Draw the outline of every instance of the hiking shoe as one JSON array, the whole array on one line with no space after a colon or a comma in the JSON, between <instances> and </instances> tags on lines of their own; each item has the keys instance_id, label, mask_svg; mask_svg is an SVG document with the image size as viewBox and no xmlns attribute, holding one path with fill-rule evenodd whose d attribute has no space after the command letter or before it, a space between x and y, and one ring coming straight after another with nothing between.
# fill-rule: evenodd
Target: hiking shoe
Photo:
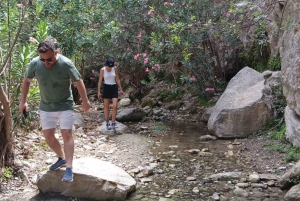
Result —
<instances>
[{"instance_id":1,"label":"hiking shoe","mask_svg":"<svg viewBox=\"0 0 300 201\"><path fill-rule=\"evenodd\" d=\"M112 124L112 128L118 128L117 124L114 122Z\"/></svg>"},{"instance_id":2,"label":"hiking shoe","mask_svg":"<svg viewBox=\"0 0 300 201\"><path fill-rule=\"evenodd\" d=\"M108 130L111 130L111 126L110 123L107 123L106 126Z\"/></svg>"},{"instance_id":3,"label":"hiking shoe","mask_svg":"<svg viewBox=\"0 0 300 201\"><path fill-rule=\"evenodd\" d=\"M73 173L71 168L66 168L64 175L62 179L62 181L72 182L73 180Z\"/></svg>"},{"instance_id":4,"label":"hiking shoe","mask_svg":"<svg viewBox=\"0 0 300 201\"><path fill-rule=\"evenodd\" d=\"M66 162L66 160L61 158L59 158L56 163L52 164L49 168L49 170L56 170L63 166L65 166Z\"/></svg>"}]
</instances>

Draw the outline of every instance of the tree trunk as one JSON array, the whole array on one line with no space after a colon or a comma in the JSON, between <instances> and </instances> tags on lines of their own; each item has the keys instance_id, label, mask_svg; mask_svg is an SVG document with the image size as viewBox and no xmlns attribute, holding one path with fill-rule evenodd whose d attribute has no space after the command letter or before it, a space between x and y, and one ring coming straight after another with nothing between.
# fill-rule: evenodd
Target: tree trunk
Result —
<instances>
[{"instance_id":1,"label":"tree trunk","mask_svg":"<svg viewBox=\"0 0 300 201\"><path fill-rule=\"evenodd\" d=\"M12 120L11 111L9 103L7 96L4 92L2 86L0 86L0 103L3 107L3 111L0 111L0 169L4 166L10 166L13 164L14 156L14 147L13 149L14 143L14 137L11 132L12 128Z\"/></svg>"}]
</instances>

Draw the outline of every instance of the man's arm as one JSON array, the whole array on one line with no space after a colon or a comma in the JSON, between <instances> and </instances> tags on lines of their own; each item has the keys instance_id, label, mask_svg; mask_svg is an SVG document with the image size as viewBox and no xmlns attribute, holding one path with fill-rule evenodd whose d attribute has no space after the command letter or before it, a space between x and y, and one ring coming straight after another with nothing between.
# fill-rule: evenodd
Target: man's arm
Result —
<instances>
[{"instance_id":1,"label":"man's arm","mask_svg":"<svg viewBox=\"0 0 300 201\"><path fill-rule=\"evenodd\" d=\"M25 77L24 78L22 84L22 89L20 102L19 107L19 112L23 113L24 108L26 111L28 107L27 100L27 95L29 90L30 84L32 79Z\"/></svg>"},{"instance_id":2,"label":"man's arm","mask_svg":"<svg viewBox=\"0 0 300 201\"><path fill-rule=\"evenodd\" d=\"M76 83L78 91L82 100L82 108L83 112L87 112L91 107L91 105L88 99L85 86L82 79L79 79Z\"/></svg>"}]
</instances>

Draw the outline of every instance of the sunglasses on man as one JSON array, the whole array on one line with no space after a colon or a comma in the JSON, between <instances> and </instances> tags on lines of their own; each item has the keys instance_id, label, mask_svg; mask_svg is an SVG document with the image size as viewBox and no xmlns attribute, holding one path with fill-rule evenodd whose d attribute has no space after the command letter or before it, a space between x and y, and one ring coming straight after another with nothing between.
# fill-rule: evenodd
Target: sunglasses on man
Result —
<instances>
[{"instance_id":1,"label":"sunglasses on man","mask_svg":"<svg viewBox=\"0 0 300 201\"><path fill-rule=\"evenodd\" d=\"M45 61L50 62L54 61L53 60L53 58L50 58L46 59L40 58L40 61L45 62Z\"/></svg>"}]
</instances>

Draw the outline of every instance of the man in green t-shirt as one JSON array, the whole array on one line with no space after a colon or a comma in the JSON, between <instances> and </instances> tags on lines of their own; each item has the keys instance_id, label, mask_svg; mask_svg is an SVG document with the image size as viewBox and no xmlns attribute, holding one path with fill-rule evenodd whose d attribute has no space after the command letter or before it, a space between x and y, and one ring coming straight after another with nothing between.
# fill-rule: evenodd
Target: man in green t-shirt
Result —
<instances>
[{"instance_id":1,"label":"man in green t-shirt","mask_svg":"<svg viewBox=\"0 0 300 201\"><path fill-rule=\"evenodd\" d=\"M61 181L73 181L73 175L72 168L74 149L74 140L72 136L72 128L74 121L74 103L71 88L71 82L75 82L82 100L82 111L87 112L91 107L90 103L87 97L86 90L80 74L70 59L58 53L51 41L47 40L40 43L37 50L38 50L39 56L32 59L25 74L22 85L22 91L19 109L21 113L28 110L27 96L32 79L36 78L39 85L41 98L40 103L40 119L44 136L49 147L57 154L58 158L57 162L50 166L49 170L55 170L63 166L66 166L66 171ZM64 150L54 135L56 126L58 120L64 144Z\"/></svg>"}]
</instances>

